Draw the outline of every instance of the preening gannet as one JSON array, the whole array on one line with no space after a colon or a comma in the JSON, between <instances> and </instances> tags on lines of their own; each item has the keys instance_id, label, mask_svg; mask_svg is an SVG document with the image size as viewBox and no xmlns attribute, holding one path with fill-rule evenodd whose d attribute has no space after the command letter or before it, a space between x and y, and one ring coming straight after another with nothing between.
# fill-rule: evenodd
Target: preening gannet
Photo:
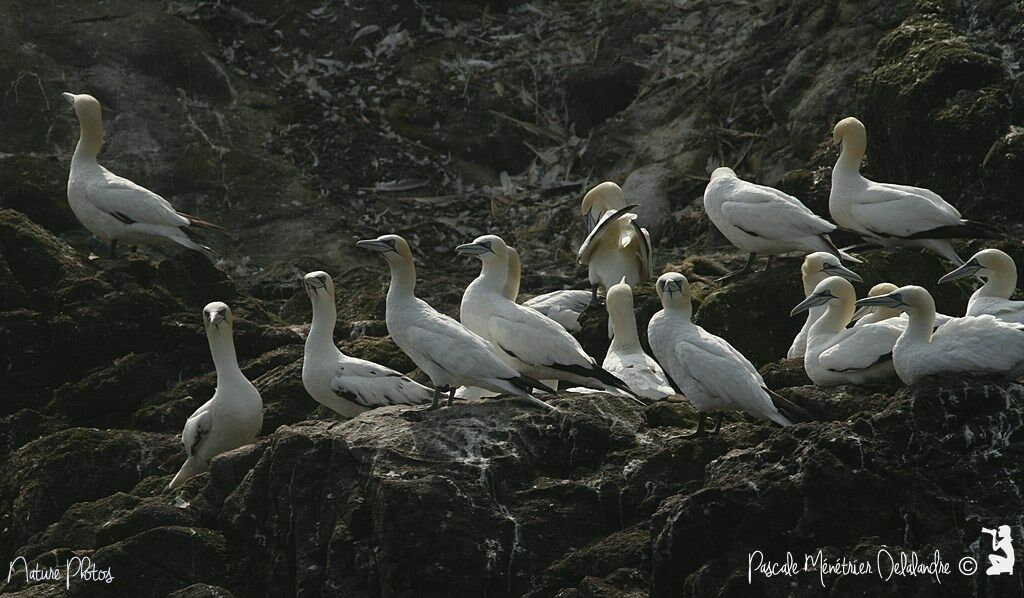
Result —
<instances>
[{"instance_id":1,"label":"preening gannet","mask_svg":"<svg viewBox=\"0 0 1024 598\"><path fill-rule=\"evenodd\" d=\"M508 257L506 244L498 236L486 235L455 249L459 254L477 256L482 262L481 275L466 288L460 308L460 317L465 326L488 341L499 356L515 370L535 379L554 379L567 382L572 385L598 389L636 398L627 384L602 368L583 350L578 341L560 325L537 311L510 301L502 294L508 275Z\"/></svg>"},{"instance_id":2,"label":"preening gannet","mask_svg":"<svg viewBox=\"0 0 1024 598\"><path fill-rule=\"evenodd\" d=\"M713 172L703 197L705 211L712 222L733 245L749 253L746 265L740 270L726 275L718 280L722 282L750 272L757 254L770 256L766 268L770 267L774 255L797 251L807 253L822 251L853 261L857 260L841 252L827 235L836 229L834 225L817 216L797 199L776 189L744 181L730 168L720 167Z\"/></svg>"},{"instance_id":3,"label":"preening gannet","mask_svg":"<svg viewBox=\"0 0 1024 598\"><path fill-rule=\"evenodd\" d=\"M602 215L609 211L617 211L626 206L625 196L620 186L613 182L607 181L597 185L587 192L581 203L581 213L584 218L585 231L589 234L598 223Z\"/></svg>"},{"instance_id":4,"label":"preening gannet","mask_svg":"<svg viewBox=\"0 0 1024 598\"><path fill-rule=\"evenodd\" d=\"M628 212L636 205L631 205L612 211L606 211L584 241L579 250L578 257L579 262L588 266L588 276L592 289L591 300L596 301L598 287L606 289L617 283L624 277L631 287L652 277L652 258L653 250L648 232L636 223L636 214Z\"/></svg>"},{"instance_id":5,"label":"preening gannet","mask_svg":"<svg viewBox=\"0 0 1024 598\"><path fill-rule=\"evenodd\" d=\"M833 170L829 207L832 218L839 226L859 233L884 246L912 246L923 247L958 265L963 263L948 240L954 238L1000 238L999 234L988 225L963 219L958 211L938 195L928 189L870 181L860 174L860 164L867 147L866 131L862 123L854 117L848 117L836 123L833 134L834 141L842 144L841 154Z\"/></svg>"},{"instance_id":6,"label":"preening gannet","mask_svg":"<svg viewBox=\"0 0 1024 598\"><path fill-rule=\"evenodd\" d=\"M536 388L553 393L554 391L536 380L523 376L499 358L490 344L458 322L440 313L415 296L416 273L411 251L406 241L397 235L383 235L376 239L358 241L357 246L376 251L384 257L391 269L391 281L386 300L386 320L388 331L394 341L432 381L434 393L431 409L437 408L441 392L449 392L449 405L454 398L455 391L459 386L478 387L495 392L512 394L544 408L553 409L550 405L532 396L529 390Z\"/></svg>"},{"instance_id":7,"label":"preening gannet","mask_svg":"<svg viewBox=\"0 0 1024 598\"><path fill-rule=\"evenodd\" d=\"M117 176L98 164L96 159L103 142L103 132L100 103L90 95L64 93L63 97L73 105L80 124L80 137L73 156L68 183L68 200L72 211L85 228L105 242L110 242L110 255L114 256L118 241L133 244L153 244L171 241L194 250L209 249L189 236L192 228L225 230L218 226L179 212L164 198L124 178Z\"/></svg>"},{"instance_id":8,"label":"preening gannet","mask_svg":"<svg viewBox=\"0 0 1024 598\"><path fill-rule=\"evenodd\" d=\"M660 400L676 394L658 362L644 352L638 336L632 289L622 281L608 289L606 297L606 305L613 331L612 340L603 362L602 367L626 383L632 391L643 397L656 400Z\"/></svg>"},{"instance_id":9,"label":"preening gannet","mask_svg":"<svg viewBox=\"0 0 1024 598\"><path fill-rule=\"evenodd\" d=\"M791 416L807 413L769 390L761 376L747 359L723 339L709 333L691 321L692 306L689 284L683 275L676 273L666 273L659 278L656 285L663 307L651 320L648 327L648 336L654 356L662 366L669 379L681 390L700 414L696 431L690 436L703 434L706 413L710 411L740 410L785 426L791 425ZM719 412L712 434L719 430L722 416ZM790 412L789 418L780 413L779 406Z\"/></svg>"},{"instance_id":10,"label":"preening gannet","mask_svg":"<svg viewBox=\"0 0 1024 598\"><path fill-rule=\"evenodd\" d=\"M897 375L907 384L912 384L924 377L944 373L961 373L1016 378L1024 373L1024 326L1001 321L990 315L953 318L939 328L934 328L935 314L934 300L925 289L917 286L903 286L890 294L862 299L856 303L860 306L885 306L899 309L907 313L909 322L893 348L893 360Z\"/></svg>"},{"instance_id":11,"label":"preening gannet","mask_svg":"<svg viewBox=\"0 0 1024 598\"><path fill-rule=\"evenodd\" d=\"M168 486L170 490L177 489L189 479L208 470L211 459L220 454L255 442L263 423L263 405L261 395L241 371L238 364L233 341L233 316L229 307L222 302L212 302L204 308L203 319L217 375L217 383L213 397L199 408L187 419L182 434L187 459Z\"/></svg>"},{"instance_id":12,"label":"preening gannet","mask_svg":"<svg viewBox=\"0 0 1024 598\"><path fill-rule=\"evenodd\" d=\"M859 327L847 328L855 311L856 295L852 284L842 277L830 276L817 285L812 293L792 310L793 315L814 307L825 306L825 311L810 328L807 339L807 348L804 358L805 371L814 384L820 386L839 384L867 384L884 381L895 377L892 355L893 346L905 327L896 318Z\"/></svg>"},{"instance_id":13,"label":"preening gannet","mask_svg":"<svg viewBox=\"0 0 1024 598\"><path fill-rule=\"evenodd\" d=\"M369 409L389 405L416 405L430 403L432 391L398 372L375 363L343 354L334 344L333 333L337 317L333 279L326 272L318 271L305 275L303 282L312 304L313 314L311 327L305 344L302 377L304 387L315 400L349 419Z\"/></svg>"},{"instance_id":14,"label":"preening gannet","mask_svg":"<svg viewBox=\"0 0 1024 598\"><path fill-rule=\"evenodd\" d=\"M828 252L816 252L806 256L801 268L803 290L805 296L810 295L819 283L830 276L840 276L854 281L863 282L860 276L841 265L839 258ZM810 328L825 311L823 306L809 308L805 322L787 352L787 358L795 358L804 356L807 344L807 335Z\"/></svg>"},{"instance_id":15,"label":"preening gannet","mask_svg":"<svg viewBox=\"0 0 1024 598\"><path fill-rule=\"evenodd\" d=\"M985 249L978 252L963 265L940 278L940 283L953 281L970 276L980 276L985 280L984 284L972 294L967 307L966 316L991 315L1002 321L1016 323L1024 323L1024 301L1013 301L1009 299L1016 288L1017 274L1015 263L1009 255L997 249Z\"/></svg>"}]
</instances>

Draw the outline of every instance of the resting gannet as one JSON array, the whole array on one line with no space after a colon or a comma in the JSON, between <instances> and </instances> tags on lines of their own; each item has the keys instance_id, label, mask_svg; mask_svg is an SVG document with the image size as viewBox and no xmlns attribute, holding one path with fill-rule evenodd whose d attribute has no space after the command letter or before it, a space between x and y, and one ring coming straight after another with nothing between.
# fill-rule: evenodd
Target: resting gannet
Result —
<instances>
[{"instance_id":1,"label":"resting gannet","mask_svg":"<svg viewBox=\"0 0 1024 598\"><path fill-rule=\"evenodd\" d=\"M337 317L333 279L326 272L316 271L305 275L303 282L312 304L313 314L311 327L305 344L302 377L304 387L315 400L349 419L369 409L389 405L416 405L430 403L432 391L398 372L372 362L344 355L334 344L333 333Z\"/></svg>"},{"instance_id":2,"label":"resting gannet","mask_svg":"<svg viewBox=\"0 0 1024 598\"><path fill-rule=\"evenodd\" d=\"M478 387L495 392L512 394L544 408L553 409L550 405L532 396L529 390L536 388L551 393L555 392L536 380L523 376L499 358L490 344L458 322L440 313L415 296L416 273L411 251L406 241L399 236L390 234L371 240L359 240L357 246L381 253L391 269L391 280L386 301L386 321L388 330L393 340L431 380L434 386L433 401L429 409L436 409L442 392L449 392L449 406L459 386ZM506 282L502 277L501 286Z\"/></svg>"},{"instance_id":3,"label":"resting gannet","mask_svg":"<svg viewBox=\"0 0 1024 598\"><path fill-rule=\"evenodd\" d=\"M651 320L648 327L648 336L654 356L662 366L670 381L681 390L700 414L696 431L687 436L703 435L706 413L710 411L739 410L784 426L791 426L791 417L806 412L769 390L761 376L747 359L723 339L709 333L691 321L692 306L689 284L683 275L676 273L666 273L659 278L656 285L663 307ZM719 412L712 433L719 431L722 417ZM780 413L779 406L790 413L789 418Z\"/></svg>"},{"instance_id":4,"label":"resting gannet","mask_svg":"<svg viewBox=\"0 0 1024 598\"><path fill-rule=\"evenodd\" d=\"M928 376L945 373L961 373L1016 378L1024 374L1024 326L1001 321L990 315L953 318L935 330L935 307L933 298L925 289L917 286L903 286L890 294L858 300L857 305L893 307L907 313L909 322L893 348L893 361L897 375L908 385Z\"/></svg>"},{"instance_id":5,"label":"resting gannet","mask_svg":"<svg viewBox=\"0 0 1024 598\"><path fill-rule=\"evenodd\" d=\"M218 226L179 212L164 198L126 179L115 175L97 163L97 155L103 143L103 132L100 103L90 95L65 93L63 97L73 105L80 124L80 137L73 156L68 183L68 200L72 211L85 228L105 242L110 242L110 256L114 257L118 241L134 244L152 244L172 241L194 250L209 249L189 236L193 228L225 230Z\"/></svg>"},{"instance_id":6,"label":"resting gannet","mask_svg":"<svg viewBox=\"0 0 1024 598\"><path fill-rule=\"evenodd\" d=\"M963 263L949 242L950 238L1000 238L999 234L990 226L963 219L958 211L934 192L921 188L870 181L860 174L860 164L867 147L866 131L862 123L854 117L848 117L836 123L833 134L834 141L842 144L841 154L833 170L829 207L832 218L839 226L856 232L884 246L912 246L923 247L958 265Z\"/></svg>"},{"instance_id":7,"label":"resting gannet","mask_svg":"<svg viewBox=\"0 0 1024 598\"><path fill-rule=\"evenodd\" d=\"M977 253L963 265L940 278L939 283L948 282L975 275L984 278L985 282L978 290L973 293L968 303L966 316L991 315L1002 321L1016 323L1024 323L1024 301L1013 301L1009 299L1016 288L1017 276L1015 263L1009 255L997 249L984 249Z\"/></svg>"},{"instance_id":8,"label":"resting gannet","mask_svg":"<svg viewBox=\"0 0 1024 598\"><path fill-rule=\"evenodd\" d=\"M814 307L825 306L825 311L810 328L807 339L807 348L804 358L805 371L814 384L820 386L840 384L867 384L884 381L895 377L892 356L893 347L905 327L897 318L859 327L847 328L854 313L856 298L853 286L845 278L832 276L819 283L808 297L791 311L791 316Z\"/></svg>"},{"instance_id":9,"label":"resting gannet","mask_svg":"<svg viewBox=\"0 0 1024 598\"><path fill-rule=\"evenodd\" d=\"M647 280L652 276L652 248L649 233L636 223L636 214L628 212L637 205L630 205L619 209L606 211L585 239L578 252L578 262L588 266L588 277L592 288L591 301L596 303L598 286L605 289L617 283L624 277L631 287Z\"/></svg>"},{"instance_id":10,"label":"resting gannet","mask_svg":"<svg viewBox=\"0 0 1024 598\"><path fill-rule=\"evenodd\" d=\"M261 395L249 380L245 378L238 365L232 336L233 316L229 307L222 302L212 302L204 308L203 319L217 375L216 389L212 398L200 407L187 419L182 434L187 459L168 486L170 490L177 489L189 479L208 470L211 459L220 454L255 442L262 426L263 418L263 405Z\"/></svg>"},{"instance_id":11,"label":"resting gannet","mask_svg":"<svg viewBox=\"0 0 1024 598\"><path fill-rule=\"evenodd\" d=\"M676 393L658 362L644 352L638 336L632 289L624 281L609 288L606 295L606 306L613 331L612 340L603 362L602 367L626 383L632 391L643 397L656 400L664 399Z\"/></svg>"},{"instance_id":12,"label":"resting gannet","mask_svg":"<svg viewBox=\"0 0 1024 598\"><path fill-rule=\"evenodd\" d=\"M806 256L801 268L803 290L805 296L811 294L819 283L830 276L840 276L858 282L863 282L860 276L841 265L839 258L830 253L822 252L816 252ZM787 352L787 358L803 357L806 351L807 335L810 328L824 312L824 307L819 306L810 308L805 322Z\"/></svg>"},{"instance_id":13,"label":"resting gannet","mask_svg":"<svg viewBox=\"0 0 1024 598\"><path fill-rule=\"evenodd\" d=\"M460 306L460 318L466 327L488 341L499 356L515 370L535 379L554 379L567 382L573 385L603 390L635 398L627 384L602 368L582 348L578 341L560 325L537 311L510 301L502 293L508 274L508 257L506 244L498 236L486 235L456 248L457 254L477 256L482 263L481 274L466 289Z\"/></svg>"},{"instance_id":14,"label":"resting gannet","mask_svg":"<svg viewBox=\"0 0 1024 598\"><path fill-rule=\"evenodd\" d=\"M807 253L822 251L853 261L860 261L841 252L827 235L836 229L834 225L817 216L797 199L776 189L744 181L730 168L720 167L713 172L703 197L705 211L712 222L733 245L750 253L743 269L719 278L720 283L752 271L757 254L769 255L766 269L770 267L775 255L797 251Z\"/></svg>"},{"instance_id":15,"label":"resting gannet","mask_svg":"<svg viewBox=\"0 0 1024 598\"><path fill-rule=\"evenodd\" d=\"M620 186L613 182L607 181L599 184L586 193L581 203L581 213L584 218L585 233L589 234L598 223L602 215L609 211L618 211L626 206L625 196Z\"/></svg>"}]
</instances>

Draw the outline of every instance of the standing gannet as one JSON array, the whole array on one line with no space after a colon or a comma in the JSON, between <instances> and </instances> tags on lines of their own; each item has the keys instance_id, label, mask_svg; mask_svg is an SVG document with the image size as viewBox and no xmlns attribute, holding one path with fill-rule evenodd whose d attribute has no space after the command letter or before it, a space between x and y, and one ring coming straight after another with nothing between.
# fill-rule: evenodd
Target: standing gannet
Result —
<instances>
[{"instance_id":1,"label":"standing gannet","mask_svg":"<svg viewBox=\"0 0 1024 598\"><path fill-rule=\"evenodd\" d=\"M588 278L592 288L591 301L596 303L598 287L606 289L617 283L624 277L631 287L652 277L652 256L653 252L649 233L636 223L636 214L628 212L637 205L630 205L619 209L606 211L585 239L578 252L578 262L588 266Z\"/></svg>"},{"instance_id":2,"label":"standing gannet","mask_svg":"<svg viewBox=\"0 0 1024 598\"><path fill-rule=\"evenodd\" d=\"M985 278L984 284L972 294L967 307L966 316L991 315L1002 321L1016 323L1024 323L1024 301L1013 301L1009 299L1016 288L1017 274L1015 263L1009 255L997 249L984 249L977 253L963 265L940 278L939 283L948 282L975 275Z\"/></svg>"},{"instance_id":3,"label":"standing gannet","mask_svg":"<svg viewBox=\"0 0 1024 598\"><path fill-rule=\"evenodd\" d=\"M73 156L68 183L68 200L72 211L85 228L105 242L110 242L110 256L114 257L118 241L134 244L152 244L172 241L194 250L210 249L189 237L191 227L219 230L226 230L221 227L179 212L164 198L126 179L115 175L96 162L97 155L103 143L103 132L100 103L91 95L64 93L63 97L73 105L80 124L80 137Z\"/></svg>"},{"instance_id":4,"label":"standing gannet","mask_svg":"<svg viewBox=\"0 0 1024 598\"><path fill-rule=\"evenodd\" d=\"M598 223L602 215L609 211L618 211L626 206L625 196L620 186L613 182L607 181L595 186L585 195L581 203L581 213L584 218L585 233L589 234Z\"/></svg>"},{"instance_id":5,"label":"standing gannet","mask_svg":"<svg viewBox=\"0 0 1024 598\"><path fill-rule=\"evenodd\" d=\"M432 391L398 372L375 363L343 354L334 344L333 333L337 317L333 279L326 272L316 271L305 275L303 282L313 308L312 324L305 344L302 374L303 386L317 402L350 419L369 409L389 405L421 405L431 401Z\"/></svg>"},{"instance_id":6,"label":"standing gannet","mask_svg":"<svg viewBox=\"0 0 1024 598\"><path fill-rule=\"evenodd\" d=\"M814 384L820 386L839 384L868 384L888 380L895 376L892 358L893 346L905 327L897 318L859 327L847 328L855 311L856 294L851 283L842 277L832 276L819 283L808 297L791 311L791 315L819 306L825 306L825 311L810 328L807 339L807 348L804 358L805 371Z\"/></svg>"},{"instance_id":7,"label":"standing gannet","mask_svg":"<svg viewBox=\"0 0 1024 598\"><path fill-rule=\"evenodd\" d=\"M903 286L890 294L858 300L857 306L885 306L895 308L907 313L909 322L893 348L893 360L897 375L908 385L928 376L945 373L958 373L997 376L1013 379L1024 373L1024 326L1001 321L990 315L953 318L939 328L935 329L935 307L933 298L924 288L916 286Z\"/></svg>"},{"instance_id":8,"label":"standing gannet","mask_svg":"<svg viewBox=\"0 0 1024 598\"><path fill-rule=\"evenodd\" d=\"M991 226L963 219L958 211L934 192L921 188L870 181L860 174L860 164L865 154L867 143L865 127L855 117L848 117L836 123L833 134L834 141L842 144L841 154L833 170L829 206L832 219L841 227L857 232L886 247L901 246L924 247L959 266L963 263L948 240L954 238L1000 238Z\"/></svg>"},{"instance_id":9,"label":"standing gannet","mask_svg":"<svg viewBox=\"0 0 1024 598\"><path fill-rule=\"evenodd\" d=\"M658 279L656 286L663 308L649 321L648 336L654 356L662 366L670 381L681 390L700 414L696 431L687 436L703 435L706 413L710 411L740 410L785 426L791 425L791 420L779 412L779 406L794 413L806 413L782 397L769 390L761 376L747 359L723 339L709 333L691 321L692 304L689 284L683 275L676 273L665 273ZM719 412L712 434L719 430L723 415Z\"/></svg>"},{"instance_id":10,"label":"standing gannet","mask_svg":"<svg viewBox=\"0 0 1024 598\"><path fill-rule=\"evenodd\" d=\"M606 295L606 305L613 333L612 340L603 362L602 367L626 383L632 391L643 397L660 400L676 394L658 362L644 352L638 336L632 289L624 281L609 288Z\"/></svg>"},{"instance_id":11,"label":"standing gannet","mask_svg":"<svg viewBox=\"0 0 1024 598\"><path fill-rule=\"evenodd\" d=\"M768 255L767 270L776 255L797 251L807 253L822 251L853 261L859 261L843 253L833 244L827 234L837 229L834 225L817 216L797 199L776 189L748 182L738 178L732 168L720 167L713 172L703 197L705 211L711 221L733 245L750 254L743 269L721 277L717 282L723 282L752 271L757 254Z\"/></svg>"},{"instance_id":12,"label":"standing gannet","mask_svg":"<svg viewBox=\"0 0 1024 598\"><path fill-rule=\"evenodd\" d=\"M495 392L511 394L548 409L554 408L529 393L534 387L551 393L555 392L538 381L522 375L499 358L490 344L458 322L440 313L415 296L416 273L411 251L406 241L399 236L389 234L370 240L359 240L357 246L381 253L391 269L391 280L386 301L386 325L393 340L431 380L434 387L433 401L429 409L436 409L442 392L449 392L449 406L454 398L456 389L461 386L478 387ZM502 277L501 286L506 282Z\"/></svg>"},{"instance_id":13,"label":"standing gannet","mask_svg":"<svg viewBox=\"0 0 1024 598\"><path fill-rule=\"evenodd\" d=\"M200 407L187 419L182 434L182 439L188 458L168 486L170 490L177 489L189 479L208 470L211 459L220 454L255 442L262 426L263 418L263 402L259 392L240 370L233 342L233 316L229 307L221 302L211 302L203 310L203 319L217 375L216 389L212 398Z\"/></svg>"},{"instance_id":14,"label":"standing gannet","mask_svg":"<svg viewBox=\"0 0 1024 598\"><path fill-rule=\"evenodd\" d=\"M456 248L457 254L477 256L482 263L481 274L466 289L460 306L460 318L467 328L490 342L496 353L513 368L525 375L537 379L555 379L575 385L602 390L634 397L627 384L602 368L582 348L578 341L560 325L537 311L510 301L502 294L508 275L508 250L502 239L493 235L486 235Z\"/></svg>"},{"instance_id":15,"label":"standing gannet","mask_svg":"<svg viewBox=\"0 0 1024 598\"><path fill-rule=\"evenodd\" d=\"M805 297L810 294L819 283L830 276L841 276L853 281L863 282L862 278L854 272L841 265L839 258L830 253L822 252L816 252L806 256L801 267L802 284ZM806 350L808 332L810 328L824 312L824 307L819 306L808 309L808 314L804 323L787 352L787 358L803 357Z\"/></svg>"}]
</instances>

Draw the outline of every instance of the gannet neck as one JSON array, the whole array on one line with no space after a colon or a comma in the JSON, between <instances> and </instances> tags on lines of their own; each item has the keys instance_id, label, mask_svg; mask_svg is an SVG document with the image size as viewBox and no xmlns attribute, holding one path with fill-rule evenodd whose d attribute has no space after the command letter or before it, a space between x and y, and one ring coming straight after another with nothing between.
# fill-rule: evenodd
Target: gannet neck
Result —
<instances>
[{"instance_id":1,"label":"gannet neck","mask_svg":"<svg viewBox=\"0 0 1024 598\"><path fill-rule=\"evenodd\" d=\"M1008 299L1016 288L1017 278L1016 266L1013 260L1004 254L1001 259L986 256L986 262L984 275L986 279L985 283L974 293L974 297L991 297Z\"/></svg>"},{"instance_id":2,"label":"gannet neck","mask_svg":"<svg viewBox=\"0 0 1024 598\"><path fill-rule=\"evenodd\" d=\"M73 160L78 162L87 161L95 162L98 154L103 144L103 129L100 105L92 96L79 95L74 102L74 107L80 126L80 138L77 144Z\"/></svg>"},{"instance_id":3,"label":"gannet neck","mask_svg":"<svg viewBox=\"0 0 1024 598\"><path fill-rule=\"evenodd\" d=\"M513 247L508 247L508 270L505 283L502 294L512 302L516 302L520 286L521 278L521 261L518 253Z\"/></svg>"},{"instance_id":4,"label":"gannet neck","mask_svg":"<svg viewBox=\"0 0 1024 598\"><path fill-rule=\"evenodd\" d=\"M640 346L635 314L633 310L633 300L631 287L623 283L613 285L606 295L606 305L613 334L610 349L636 348Z\"/></svg>"},{"instance_id":5,"label":"gannet neck","mask_svg":"<svg viewBox=\"0 0 1024 598\"><path fill-rule=\"evenodd\" d=\"M847 129L842 140L842 147L840 155L834 170L845 173L859 173L861 162L865 156L867 143L866 137L866 133L862 127L852 127Z\"/></svg>"},{"instance_id":6,"label":"gannet neck","mask_svg":"<svg viewBox=\"0 0 1024 598\"><path fill-rule=\"evenodd\" d=\"M906 329L903 334L907 339L925 343L930 342L932 337L935 326L936 312L933 303L930 308L926 305L907 308L908 322Z\"/></svg>"},{"instance_id":7,"label":"gannet neck","mask_svg":"<svg viewBox=\"0 0 1024 598\"><path fill-rule=\"evenodd\" d=\"M337 309L332 296L322 291L318 297L312 299L313 314L311 327L306 340L306 348L321 351L337 350L334 344L333 333L337 318Z\"/></svg>"},{"instance_id":8,"label":"gannet neck","mask_svg":"<svg viewBox=\"0 0 1024 598\"><path fill-rule=\"evenodd\" d=\"M663 305L663 307L668 313L688 320L692 320L692 300L688 297L680 299L674 300Z\"/></svg>"},{"instance_id":9,"label":"gannet neck","mask_svg":"<svg viewBox=\"0 0 1024 598\"><path fill-rule=\"evenodd\" d=\"M244 378L238 363L234 344L231 326L223 323L218 326L208 326L207 333L209 343L217 375L217 382L218 388L225 381Z\"/></svg>"},{"instance_id":10,"label":"gannet neck","mask_svg":"<svg viewBox=\"0 0 1024 598\"><path fill-rule=\"evenodd\" d=\"M391 273L391 281L388 292L388 299L396 299L413 297L415 292L416 278L416 273L414 264L411 260L397 254L393 253L385 256L388 262Z\"/></svg>"},{"instance_id":11,"label":"gannet neck","mask_svg":"<svg viewBox=\"0 0 1024 598\"><path fill-rule=\"evenodd\" d=\"M855 309L853 302L842 299L834 299L828 302L824 313L815 323L812 328L816 333L825 332L833 334L837 334L843 331L852 319Z\"/></svg>"},{"instance_id":12,"label":"gannet neck","mask_svg":"<svg viewBox=\"0 0 1024 598\"><path fill-rule=\"evenodd\" d=\"M508 261L507 257L502 258L492 254L482 260L481 274L478 278L481 287L494 291L504 296L504 292L509 274Z\"/></svg>"}]
</instances>

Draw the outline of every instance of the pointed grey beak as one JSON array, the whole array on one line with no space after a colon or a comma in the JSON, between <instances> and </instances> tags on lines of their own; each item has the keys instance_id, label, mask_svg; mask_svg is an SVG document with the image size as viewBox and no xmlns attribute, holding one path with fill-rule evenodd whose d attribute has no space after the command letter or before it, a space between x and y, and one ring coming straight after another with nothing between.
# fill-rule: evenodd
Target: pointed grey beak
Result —
<instances>
[{"instance_id":1,"label":"pointed grey beak","mask_svg":"<svg viewBox=\"0 0 1024 598\"><path fill-rule=\"evenodd\" d=\"M823 305L835 297L831 293L827 294L813 293L791 310L791 317L808 310L811 308Z\"/></svg>"},{"instance_id":2,"label":"pointed grey beak","mask_svg":"<svg viewBox=\"0 0 1024 598\"><path fill-rule=\"evenodd\" d=\"M983 268L976 259L972 259L954 270L941 277L938 282L940 283L950 282L975 275L977 272Z\"/></svg>"},{"instance_id":3,"label":"pointed grey beak","mask_svg":"<svg viewBox=\"0 0 1024 598\"><path fill-rule=\"evenodd\" d=\"M74 105L75 99L75 94L64 92L63 94L62 92L62 97L68 101L71 105Z\"/></svg>"},{"instance_id":4,"label":"pointed grey beak","mask_svg":"<svg viewBox=\"0 0 1024 598\"><path fill-rule=\"evenodd\" d=\"M222 310L220 311L215 311L209 312L209 321L212 326L218 327L220 323L226 321L226 312Z\"/></svg>"},{"instance_id":5,"label":"pointed grey beak","mask_svg":"<svg viewBox=\"0 0 1024 598\"><path fill-rule=\"evenodd\" d=\"M482 243L468 243L456 247L456 253L460 255L467 255L476 256L493 251L490 246Z\"/></svg>"},{"instance_id":6,"label":"pointed grey beak","mask_svg":"<svg viewBox=\"0 0 1024 598\"><path fill-rule=\"evenodd\" d=\"M823 268L824 271L830 275L840 276L850 281L863 282L863 279L856 273L842 265L838 265L826 264Z\"/></svg>"},{"instance_id":7,"label":"pointed grey beak","mask_svg":"<svg viewBox=\"0 0 1024 598\"><path fill-rule=\"evenodd\" d=\"M874 311L873 307L869 306L863 306L856 310L851 319L851 321L856 321L868 315Z\"/></svg>"},{"instance_id":8,"label":"pointed grey beak","mask_svg":"<svg viewBox=\"0 0 1024 598\"><path fill-rule=\"evenodd\" d=\"M881 306L894 308L898 308L907 305L898 294L888 294L874 297L867 297L856 301L855 306L859 307L870 306Z\"/></svg>"},{"instance_id":9,"label":"pointed grey beak","mask_svg":"<svg viewBox=\"0 0 1024 598\"><path fill-rule=\"evenodd\" d=\"M376 239L370 239L364 240L357 241L356 246L362 248L382 253L385 253L389 251L394 251L394 247L387 243Z\"/></svg>"},{"instance_id":10,"label":"pointed grey beak","mask_svg":"<svg viewBox=\"0 0 1024 598\"><path fill-rule=\"evenodd\" d=\"M676 292L682 294L682 289L681 284L673 280L669 280L664 283L663 292L668 293L671 298Z\"/></svg>"}]
</instances>

